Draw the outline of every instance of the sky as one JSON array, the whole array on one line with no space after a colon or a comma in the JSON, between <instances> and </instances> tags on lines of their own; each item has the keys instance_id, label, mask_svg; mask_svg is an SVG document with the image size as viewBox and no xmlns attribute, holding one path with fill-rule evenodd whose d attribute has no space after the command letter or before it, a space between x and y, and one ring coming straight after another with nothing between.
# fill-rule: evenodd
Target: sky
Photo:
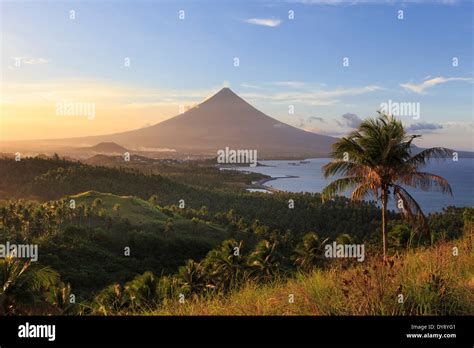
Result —
<instances>
[{"instance_id":1,"label":"sky","mask_svg":"<svg viewBox=\"0 0 474 348\"><path fill-rule=\"evenodd\" d=\"M473 151L473 1L450 0L436 1L333 0L245 1L10 1L0 0L1 51L0 140L42 139L104 134L139 128L165 120L202 101L223 87L228 87L266 114L296 127L322 134L342 136L358 125L361 119L374 116L383 108L400 118L411 133L422 134L419 146L442 146Z\"/></svg>"}]
</instances>

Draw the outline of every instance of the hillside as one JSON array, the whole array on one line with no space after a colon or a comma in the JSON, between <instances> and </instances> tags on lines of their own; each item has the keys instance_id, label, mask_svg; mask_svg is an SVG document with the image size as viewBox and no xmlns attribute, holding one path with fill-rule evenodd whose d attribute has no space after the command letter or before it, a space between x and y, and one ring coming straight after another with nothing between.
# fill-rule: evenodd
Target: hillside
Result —
<instances>
[{"instance_id":1,"label":"hillside","mask_svg":"<svg viewBox=\"0 0 474 348\"><path fill-rule=\"evenodd\" d=\"M0 201L1 220L0 225L0 243L17 237L21 235L36 244L41 251L40 261L42 266L48 266L60 273L63 280L71 284L81 298L92 295L92 291L100 289L115 281L126 281L147 270L162 274L173 272L189 258L202 258L209 251L233 235L238 235L245 239L245 235L238 233L231 234L224 228L216 224L185 218L174 212L135 197L121 196L91 191L67 197L65 200L52 201L42 204L31 201ZM76 208L70 209L70 199L75 199ZM12 216L22 216L21 223L14 221ZM125 247L130 249L129 255L125 255Z\"/></svg>"},{"instance_id":2,"label":"hillside","mask_svg":"<svg viewBox=\"0 0 474 348\"><path fill-rule=\"evenodd\" d=\"M183 304L174 301L170 301L156 309L138 313L156 315L471 315L474 311L474 264L472 239L467 235L458 240L441 243L430 248L406 251L393 258L387 267L380 266L380 260L372 259L362 265L347 268L337 264L326 270L315 270L308 274L299 274L296 278L285 281L276 280L272 283L263 285L248 283L242 289L232 292L226 296L217 296L211 299L207 297L196 297ZM452 249L455 245L459 250L459 256L453 256ZM294 303L289 303L289 294L294 294ZM398 294L403 294L403 303L398 302Z\"/></svg>"},{"instance_id":3,"label":"hillside","mask_svg":"<svg viewBox=\"0 0 474 348\"><path fill-rule=\"evenodd\" d=\"M158 206L154 206L148 202L133 196L119 196L108 193L102 193L94 191L89 191L68 197L68 199L74 199L76 204L83 204L92 206L96 199L100 199L100 208L104 210L107 215L115 219L128 219L131 223L136 225L158 223L163 223L170 217L162 212ZM179 216L173 213L172 217L179 218Z\"/></svg>"},{"instance_id":4,"label":"hillside","mask_svg":"<svg viewBox=\"0 0 474 348\"><path fill-rule=\"evenodd\" d=\"M125 147L121 146L116 143L112 142L102 142L92 146L85 149L98 153L115 154L113 153L123 154L123 153L128 151Z\"/></svg>"}]
</instances>

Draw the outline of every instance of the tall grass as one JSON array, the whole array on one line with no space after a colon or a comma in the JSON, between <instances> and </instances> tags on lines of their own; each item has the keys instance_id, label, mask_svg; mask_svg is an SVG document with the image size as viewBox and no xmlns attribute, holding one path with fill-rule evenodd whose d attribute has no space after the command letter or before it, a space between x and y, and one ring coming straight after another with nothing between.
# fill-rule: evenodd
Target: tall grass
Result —
<instances>
[{"instance_id":1,"label":"tall grass","mask_svg":"<svg viewBox=\"0 0 474 348\"><path fill-rule=\"evenodd\" d=\"M315 270L308 274L299 273L295 278L288 280L277 279L264 285L248 281L240 290L232 291L226 295L196 296L181 303L177 300L168 300L155 308L132 314L153 315L474 315L474 272L473 241L471 236L466 236L461 239L449 242L444 242L429 248L408 251L393 257L384 265L380 262L380 258L373 257L360 264L348 267L338 264L326 270ZM454 247L458 247L458 255L454 256Z\"/></svg>"}]
</instances>

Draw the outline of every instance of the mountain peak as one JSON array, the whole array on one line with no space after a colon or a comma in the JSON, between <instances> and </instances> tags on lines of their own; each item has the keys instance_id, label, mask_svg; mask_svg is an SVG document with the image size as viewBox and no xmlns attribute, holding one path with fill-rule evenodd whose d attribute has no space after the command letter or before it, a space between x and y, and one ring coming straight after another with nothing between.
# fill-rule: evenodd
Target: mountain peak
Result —
<instances>
[{"instance_id":1,"label":"mountain peak","mask_svg":"<svg viewBox=\"0 0 474 348\"><path fill-rule=\"evenodd\" d=\"M95 145L96 146L89 147L89 150L96 151L94 152L109 153L122 153L128 151L127 149L120 145L114 142L101 142Z\"/></svg>"},{"instance_id":2,"label":"mountain peak","mask_svg":"<svg viewBox=\"0 0 474 348\"><path fill-rule=\"evenodd\" d=\"M208 100L215 99L225 100L230 99L238 99L240 100L241 98L229 88L227 87L221 88L218 92L211 96Z\"/></svg>"},{"instance_id":3,"label":"mountain peak","mask_svg":"<svg viewBox=\"0 0 474 348\"><path fill-rule=\"evenodd\" d=\"M129 148L163 148L190 153L196 153L210 155L215 155L216 151L227 147L235 149L254 149L259 151L259 156L308 157L329 153L335 138L308 132L285 124L269 116L258 110L235 93L230 88L225 87L198 105L177 116L152 126L136 130L88 139L89 142L95 140L112 142L117 142Z\"/></svg>"},{"instance_id":4,"label":"mountain peak","mask_svg":"<svg viewBox=\"0 0 474 348\"><path fill-rule=\"evenodd\" d=\"M232 92L230 93L236 94L228 87L224 87L220 89L219 92L215 93L217 94L222 93L227 93Z\"/></svg>"}]
</instances>

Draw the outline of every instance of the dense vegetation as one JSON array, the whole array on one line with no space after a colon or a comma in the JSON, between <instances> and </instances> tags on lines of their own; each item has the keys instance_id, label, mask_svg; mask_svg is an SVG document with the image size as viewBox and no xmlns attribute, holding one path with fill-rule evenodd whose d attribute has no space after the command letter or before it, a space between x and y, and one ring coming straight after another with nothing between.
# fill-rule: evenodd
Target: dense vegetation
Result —
<instances>
[{"instance_id":1,"label":"dense vegetation","mask_svg":"<svg viewBox=\"0 0 474 348\"><path fill-rule=\"evenodd\" d=\"M323 246L334 241L342 243L365 242L367 258L376 258L380 251L380 211L374 203L364 202L355 204L342 197L322 203L319 194L249 193L242 189L246 181L235 174L196 167L196 171L212 172L209 183L201 175L200 182L181 181L177 175L158 174L160 165L148 174L149 169L92 166L55 157L50 159L28 158L18 162L8 159L0 159L0 174L4 180L0 181L0 243L37 244L40 251L38 263L8 257L0 261L0 314L129 314L138 313L207 314L232 300L255 290L260 299L282 288L315 282L327 293L336 293L338 301L343 301L344 292L334 280L334 272L343 271L353 275L364 271L355 260L329 260L321 258ZM389 252L397 263L408 250L461 238L466 225L471 226L472 210L452 207L428 217L431 236L419 235L394 212L389 212ZM448 309L440 308L425 313L463 313L457 303ZM423 313L421 309L409 309L397 312L391 309L383 314L404 314ZM255 314L260 312L230 306L236 310L222 313ZM301 303L299 312L275 307L275 313L305 313ZM221 174L223 184L215 188L208 184ZM465 292L453 290L461 302L467 299ZM469 271L469 264L464 263L462 276L464 281ZM451 291L455 286L449 278L445 284ZM312 313L330 313L328 309L311 312L310 305L307 310ZM207 300L211 305L206 311L202 307ZM289 199L294 200L295 208L289 208ZM400 267L395 273L398 277L404 274ZM465 238L463 252L469 250ZM319 284L326 276L329 283ZM429 278L423 286L431 287Z\"/></svg>"},{"instance_id":2,"label":"dense vegetation","mask_svg":"<svg viewBox=\"0 0 474 348\"><path fill-rule=\"evenodd\" d=\"M3 197L22 198L34 198L45 201L92 190L124 196L135 196L147 200L155 194L157 204L164 206L179 205L180 200L184 200L186 209L200 210L204 206L208 216L220 222L227 220L231 224L264 225L270 230L279 229L282 233L287 230L300 235L312 230L335 236L344 232L362 238L374 231L380 218L375 204L363 202L356 204L341 196L323 205L319 194L309 194L279 193L271 195L260 193L249 193L244 190L226 189L216 190L200 186L194 186L179 182L162 175L144 173L136 169L124 168L114 168L86 165L59 159L48 159L28 158L19 162L9 159L0 159L0 174L4 179L0 187L0 191ZM224 177L236 175L229 171L219 173ZM295 208L289 209L289 199L294 200ZM232 215L230 219L223 218L221 214Z\"/></svg>"}]
</instances>

